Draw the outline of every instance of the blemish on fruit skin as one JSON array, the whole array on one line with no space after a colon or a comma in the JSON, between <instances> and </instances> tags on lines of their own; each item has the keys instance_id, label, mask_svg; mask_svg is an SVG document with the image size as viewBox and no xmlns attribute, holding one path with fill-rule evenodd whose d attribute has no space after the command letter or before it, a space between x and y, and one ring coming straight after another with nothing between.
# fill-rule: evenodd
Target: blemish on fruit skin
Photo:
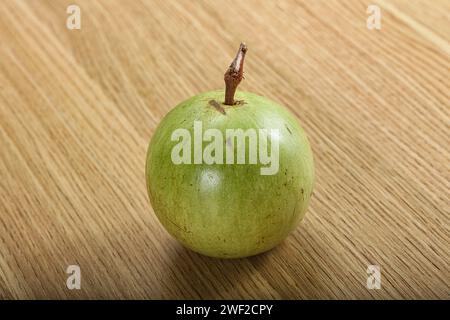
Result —
<instances>
[{"instance_id":1,"label":"blemish on fruit skin","mask_svg":"<svg viewBox=\"0 0 450 320\"><path fill-rule=\"evenodd\" d=\"M294 207L292 215L294 218L295 214L297 208L298 202L297 202Z\"/></svg>"},{"instance_id":2,"label":"blemish on fruit skin","mask_svg":"<svg viewBox=\"0 0 450 320\"><path fill-rule=\"evenodd\" d=\"M290 129L287 125L286 123L285 126L289 133L290 134L292 135L292 133Z\"/></svg>"},{"instance_id":3,"label":"blemish on fruit skin","mask_svg":"<svg viewBox=\"0 0 450 320\"><path fill-rule=\"evenodd\" d=\"M220 104L215 100L211 100L207 103L209 103L209 105L213 106L216 110L224 115L226 115L226 112L222 105Z\"/></svg>"},{"instance_id":4,"label":"blemish on fruit skin","mask_svg":"<svg viewBox=\"0 0 450 320\"><path fill-rule=\"evenodd\" d=\"M186 233L192 233L192 231L190 231L185 228L181 227L177 224L171 220L169 218L168 221L178 229L183 232Z\"/></svg>"}]
</instances>

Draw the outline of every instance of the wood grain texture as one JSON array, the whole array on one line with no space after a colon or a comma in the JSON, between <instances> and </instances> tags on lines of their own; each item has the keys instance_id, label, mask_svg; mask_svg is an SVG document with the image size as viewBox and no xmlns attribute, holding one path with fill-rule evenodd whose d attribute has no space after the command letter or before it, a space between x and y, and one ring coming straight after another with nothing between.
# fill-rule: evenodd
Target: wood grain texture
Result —
<instances>
[{"instance_id":1,"label":"wood grain texture","mask_svg":"<svg viewBox=\"0 0 450 320\"><path fill-rule=\"evenodd\" d=\"M450 294L449 177L450 89L449 1L379 1L382 12L382 30L372 32L366 28L367 6L374 1L357 0L347 1L160 1L80 0L82 30L66 29L66 8L72 1L35 1L5 0L0 5L0 298L354 298L431 298L448 299ZM223 74L242 39L249 45L245 80L239 88L264 95L287 106L298 118L310 138L316 161L316 183L311 205L303 222L281 245L265 254L241 260L215 260L185 250L163 230L153 213L146 194L144 167L147 144L159 121L177 103L197 93L223 87ZM79 264L82 272L82 290L67 290L65 270L69 264ZM367 265L381 265L382 290L367 290Z\"/></svg>"}]
</instances>

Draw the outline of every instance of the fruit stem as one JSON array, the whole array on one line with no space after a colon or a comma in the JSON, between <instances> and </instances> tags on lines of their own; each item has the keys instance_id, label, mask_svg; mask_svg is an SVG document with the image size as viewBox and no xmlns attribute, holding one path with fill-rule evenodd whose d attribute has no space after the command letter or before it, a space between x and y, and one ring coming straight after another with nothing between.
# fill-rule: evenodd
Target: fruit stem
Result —
<instances>
[{"instance_id":1,"label":"fruit stem","mask_svg":"<svg viewBox=\"0 0 450 320\"><path fill-rule=\"evenodd\" d=\"M243 67L246 51L247 53L247 47L245 43L241 43L238 51L236 56L227 70L224 75L224 79L226 87L225 92L225 100L224 105L234 105L234 96L237 88L239 84L243 78Z\"/></svg>"}]
</instances>

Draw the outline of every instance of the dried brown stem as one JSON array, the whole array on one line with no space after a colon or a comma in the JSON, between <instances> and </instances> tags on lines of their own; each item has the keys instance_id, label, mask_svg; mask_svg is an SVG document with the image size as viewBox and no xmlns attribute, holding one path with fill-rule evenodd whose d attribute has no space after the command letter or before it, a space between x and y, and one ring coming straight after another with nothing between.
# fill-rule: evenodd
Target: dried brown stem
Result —
<instances>
[{"instance_id":1,"label":"dried brown stem","mask_svg":"<svg viewBox=\"0 0 450 320\"><path fill-rule=\"evenodd\" d=\"M243 67L244 63L245 55L247 51L247 47L245 43L241 43L238 51L234 59L226 72L225 71L224 78L226 87L225 92L225 105L234 105L234 96L237 88L239 84L243 78Z\"/></svg>"}]
</instances>

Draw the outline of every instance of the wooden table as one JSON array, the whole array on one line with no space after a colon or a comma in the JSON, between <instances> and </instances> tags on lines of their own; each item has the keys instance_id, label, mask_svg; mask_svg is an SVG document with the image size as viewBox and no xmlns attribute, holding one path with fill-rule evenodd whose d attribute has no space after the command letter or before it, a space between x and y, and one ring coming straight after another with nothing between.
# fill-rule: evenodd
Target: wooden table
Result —
<instances>
[{"instance_id":1,"label":"wooden table","mask_svg":"<svg viewBox=\"0 0 450 320\"><path fill-rule=\"evenodd\" d=\"M381 8L381 30L369 30L366 25L368 1L190 1L76 1L81 10L81 30L68 30L66 7L74 1L33 1L5 0L0 5L0 298L396 298L449 298L450 286L449 186L450 82L450 1L374 0ZM248 44L246 78L239 88L264 95L287 106L298 118L310 138L315 157L317 184L304 222L280 245L266 254L239 260L219 260L201 256L185 249L165 232L153 212L146 193L144 167L147 144L160 120L177 103L197 93L223 87L223 74L242 39ZM80 291L66 288L67 266L79 264L82 278ZM369 264L381 267L381 290L370 290L366 287Z\"/></svg>"}]
</instances>

